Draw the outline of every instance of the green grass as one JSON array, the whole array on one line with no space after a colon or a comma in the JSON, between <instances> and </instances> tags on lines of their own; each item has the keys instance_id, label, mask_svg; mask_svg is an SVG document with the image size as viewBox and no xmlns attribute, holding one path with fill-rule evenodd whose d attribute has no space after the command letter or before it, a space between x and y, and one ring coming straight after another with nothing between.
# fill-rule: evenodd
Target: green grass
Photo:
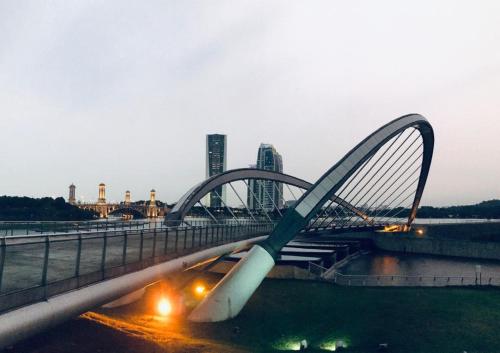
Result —
<instances>
[{"instance_id":1,"label":"green grass","mask_svg":"<svg viewBox=\"0 0 500 353\"><path fill-rule=\"evenodd\" d=\"M226 322L210 324L189 324L192 335L246 348L252 352L263 352L286 349L287 344L305 339L318 351L322 344L339 339L347 341L349 345L347 352L375 352L379 343L389 343L389 352L422 352L429 353L464 352L489 353L500 352L500 290L491 288L381 288L341 287L326 283L289 280L266 280L261 286L238 317ZM234 333L234 326L239 326L239 333Z\"/></svg>"}]
</instances>

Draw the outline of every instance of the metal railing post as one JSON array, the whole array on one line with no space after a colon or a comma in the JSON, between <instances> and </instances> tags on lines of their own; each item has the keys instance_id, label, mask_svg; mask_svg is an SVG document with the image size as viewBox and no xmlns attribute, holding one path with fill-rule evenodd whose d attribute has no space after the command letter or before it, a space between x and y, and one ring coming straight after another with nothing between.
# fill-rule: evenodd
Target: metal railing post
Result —
<instances>
[{"instance_id":1,"label":"metal railing post","mask_svg":"<svg viewBox=\"0 0 500 353\"><path fill-rule=\"evenodd\" d=\"M152 254L152 258L154 258L156 253L157 234L156 228L154 228L153 231L153 245Z\"/></svg>"},{"instance_id":2,"label":"metal railing post","mask_svg":"<svg viewBox=\"0 0 500 353\"><path fill-rule=\"evenodd\" d=\"M164 255L167 254L168 240L168 228L166 228L165 231L164 248L164 252L163 250Z\"/></svg>"},{"instance_id":3,"label":"metal railing post","mask_svg":"<svg viewBox=\"0 0 500 353\"><path fill-rule=\"evenodd\" d=\"M104 280L105 277L105 264L106 260L107 244L107 232L106 230L103 234L103 244L101 262L101 275Z\"/></svg>"},{"instance_id":4,"label":"metal railing post","mask_svg":"<svg viewBox=\"0 0 500 353\"><path fill-rule=\"evenodd\" d=\"M184 230L184 234L183 249L186 249L187 245L187 227L185 227Z\"/></svg>"},{"instance_id":5,"label":"metal railing post","mask_svg":"<svg viewBox=\"0 0 500 353\"><path fill-rule=\"evenodd\" d=\"M75 267L75 274L74 272L75 278L79 277L80 273L81 252L82 248L82 238L81 234L78 234L78 240L77 253Z\"/></svg>"},{"instance_id":6,"label":"metal railing post","mask_svg":"<svg viewBox=\"0 0 500 353\"><path fill-rule=\"evenodd\" d=\"M43 265L42 274L41 284L44 288L44 298L47 299L47 280L48 268L49 258L50 240L48 235L46 235L45 240L45 246L44 261Z\"/></svg>"},{"instance_id":7,"label":"metal railing post","mask_svg":"<svg viewBox=\"0 0 500 353\"><path fill-rule=\"evenodd\" d=\"M128 241L128 234L126 230L124 230L123 233L123 241L122 258L122 265L125 266L126 264L127 251Z\"/></svg>"},{"instance_id":8,"label":"metal railing post","mask_svg":"<svg viewBox=\"0 0 500 353\"><path fill-rule=\"evenodd\" d=\"M142 229L140 232L140 248L139 257L139 261L142 261L143 257L143 252L144 238L144 234Z\"/></svg>"},{"instance_id":9,"label":"metal railing post","mask_svg":"<svg viewBox=\"0 0 500 353\"><path fill-rule=\"evenodd\" d=\"M2 237L0 240L0 292L1 294L2 285L3 273L6 255L6 248L5 237Z\"/></svg>"},{"instance_id":10,"label":"metal railing post","mask_svg":"<svg viewBox=\"0 0 500 353\"><path fill-rule=\"evenodd\" d=\"M177 254L178 250L178 240L179 234L178 227L176 227L175 232L175 251Z\"/></svg>"}]
</instances>

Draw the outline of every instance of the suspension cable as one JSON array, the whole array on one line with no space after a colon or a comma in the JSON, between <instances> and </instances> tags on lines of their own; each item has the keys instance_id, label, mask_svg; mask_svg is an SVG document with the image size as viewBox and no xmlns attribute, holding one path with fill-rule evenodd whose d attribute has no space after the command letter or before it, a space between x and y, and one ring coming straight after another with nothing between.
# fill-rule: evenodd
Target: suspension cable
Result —
<instances>
[{"instance_id":1,"label":"suspension cable","mask_svg":"<svg viewBox=\"0 0 500 353\"><path fill-rule=\"evenodd\" d=\"M252 213L246 204L242 199L230 182L229 181L229 185L240 201L245 207L248 213L252 219L256 222L257 222Z\"/></svg>"},{"instance_id":2,"label":"suspension cable","mask_svg":"<svg viewBox=\"0 0 500 353\"><path fill-rule=\"evenodd\" d=\"M263 206L258 199L252 189L253 188L250 188L245 180L242 180L245 184L247 186L247 190L250 191L250 192L254 198L257 202L260 207L260 208L264 213L264 214L268 219L271 224L273 224L273 222L266 211Z\"/></svg>"}]
</instances>

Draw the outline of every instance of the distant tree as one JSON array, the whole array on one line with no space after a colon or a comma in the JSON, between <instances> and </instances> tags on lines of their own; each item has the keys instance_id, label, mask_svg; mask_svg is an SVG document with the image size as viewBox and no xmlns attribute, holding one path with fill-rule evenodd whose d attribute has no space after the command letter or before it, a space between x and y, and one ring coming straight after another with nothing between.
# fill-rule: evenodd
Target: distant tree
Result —
<instances>
[{"instance_id":1,"label":"distant tree","mask_svg":"<svg viewBox=\"0 0 500 353\"><path fill-rule=\"evenodd\" d=\"M69 204L61 197L54 199L49 197L39 198L1 196L0 199L0 221L67 221L90 220L99 216L93 211L79 209L78 207Z\"/></svg>"}]
</instances>

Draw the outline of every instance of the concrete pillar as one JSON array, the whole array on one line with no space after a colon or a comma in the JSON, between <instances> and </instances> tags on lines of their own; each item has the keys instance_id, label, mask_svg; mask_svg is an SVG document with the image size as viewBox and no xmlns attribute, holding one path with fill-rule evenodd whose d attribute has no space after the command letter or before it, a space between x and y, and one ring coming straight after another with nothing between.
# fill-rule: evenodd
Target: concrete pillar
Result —
<instances>
[{"instance_id":1,"label":"concrete pillar","mask_svg":"<svg viewBox=\"0 0 500 353\"><path fill-rule=\"evenodd\" d=\"M273 267L275 263L273 257L259 245L254 245L245 257L238 262L191 313L188 318L190 321L199 322L212 322L223 321L237 316L252 295Z\"/></svg>"}]
</instances>

